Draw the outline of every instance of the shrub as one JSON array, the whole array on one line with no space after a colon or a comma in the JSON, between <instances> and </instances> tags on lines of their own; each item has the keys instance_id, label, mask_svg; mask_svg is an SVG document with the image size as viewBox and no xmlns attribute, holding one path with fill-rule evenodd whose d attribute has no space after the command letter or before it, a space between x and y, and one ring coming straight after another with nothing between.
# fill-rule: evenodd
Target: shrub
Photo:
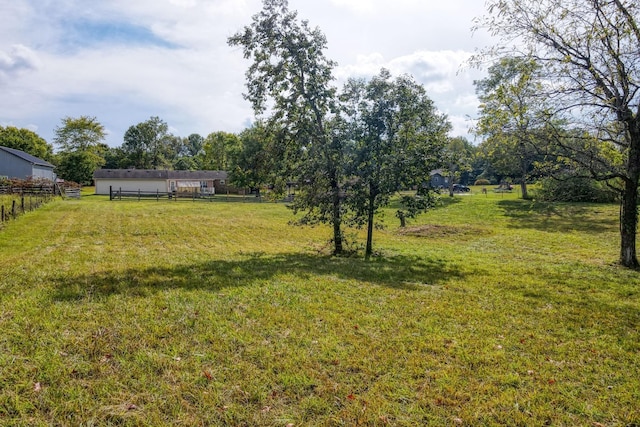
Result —
<instances>
[{"instance_id":1,"label":"shrub","mask_svg":"<svg viewBox=\"0 0 640 427\"><path fill-rule=\"evenodd\" d=\"M490 185L490 181L488 179L480 178L482 179L477 179L474 184L475 185L477 186L482 185Z\"/></svg>"},{"instance_id":2,"label":"shrub","mask_svg":"<svg viewBox=\"0 0 640 427\"><path fill-rule=\"evenodd\" d=\"M614 190L607 187L605 183L597 181L592 179L579 177L567 177L560 179L546 178L540 181L540 184L536 192L536 197L541 200L549 201L572 202L584 202L607 203L613 202L618 200L618 193Z\"/></svg>"}]
</instances>

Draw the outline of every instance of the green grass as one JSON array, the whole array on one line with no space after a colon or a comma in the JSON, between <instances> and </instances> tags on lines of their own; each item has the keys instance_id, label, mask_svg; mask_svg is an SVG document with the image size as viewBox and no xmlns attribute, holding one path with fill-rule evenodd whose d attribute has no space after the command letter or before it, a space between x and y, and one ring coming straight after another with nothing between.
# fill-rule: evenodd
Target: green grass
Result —
<instances>
[{"instance_id":1,"label":"green grass","mask_svg":"<svg viewBox=\"0 0 640 427\"><path fill-rule=\"evenodd\" d=\"M280 204L131 201L113 201L84 193L82 200L57 200L6 224L0 236L0 425L124 425L128 426L259 425L269 426L342 425L595 425L620 426L640 424L640 274L615 265L618 252L617 206L541 203L519 200L515 194L470 195L443 198L442 205L412 222L407 230L398 230L393 208L383 213L387 228L374 234L374 248L379 254L368 263L358 257L338 258L327 256L330 229L290 227L291 212Z\"/></svg>"}]
</instances>

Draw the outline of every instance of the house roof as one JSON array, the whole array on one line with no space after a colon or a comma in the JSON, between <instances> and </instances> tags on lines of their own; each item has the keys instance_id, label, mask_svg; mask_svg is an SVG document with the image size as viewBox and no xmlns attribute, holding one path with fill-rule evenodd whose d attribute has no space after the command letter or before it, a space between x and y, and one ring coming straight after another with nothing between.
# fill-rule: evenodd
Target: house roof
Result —
<instances>
[{"instance_id":1,"label":"house roof","mask_svg":"<svg viewBox=\"0 0 640 427\"><path fill-rule=\"evenodd\" d=\"M44 160L29 154L23 151L7 147L0 146L0 150L4 151L13 155L21 159L34 165L47 167L52 168L56 167L54 165Z\"/></svg>"},{"instance_id":2,"label":"house roof","mask_svg":"<svg viewBox=\"0 0 640 427\"><path fill-rule=\"evenodd\" d=\"M166 180L170 179L177 180L222 180L227 179L227 172L223 171L185 171L163 170L129 169L99 169L94 172L94 179L143 179Z\"/></svg>"}]
</instances>

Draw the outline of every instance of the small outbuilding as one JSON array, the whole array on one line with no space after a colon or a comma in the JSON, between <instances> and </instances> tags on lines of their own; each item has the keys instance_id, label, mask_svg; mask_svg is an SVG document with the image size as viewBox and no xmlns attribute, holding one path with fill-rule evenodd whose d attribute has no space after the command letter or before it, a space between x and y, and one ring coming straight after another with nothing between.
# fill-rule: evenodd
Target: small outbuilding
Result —
<instances>
[{"instance_id":1,"label":"small outbuilding","mask_svg":"<svg viewBox=\"0 0 640 427\"><path fill-rule=\"evenodd\" d=\"M44 160L17 149L0 146L0 177L25 180L30 178L37 179L44 179L55 182L56 176L54 170L56 166Z\"/></svg>"},{"instance_id":2,"label":"small outbuilding","mask_svg":"<svg viewBox=\"0 0 640 427\"><path fill-rule=\"evenodd\" d=\"M445 188L449 186L449 181L441 169L437 169L430 172L430 184L432 188Z\"/></svg>"}]
</instances>

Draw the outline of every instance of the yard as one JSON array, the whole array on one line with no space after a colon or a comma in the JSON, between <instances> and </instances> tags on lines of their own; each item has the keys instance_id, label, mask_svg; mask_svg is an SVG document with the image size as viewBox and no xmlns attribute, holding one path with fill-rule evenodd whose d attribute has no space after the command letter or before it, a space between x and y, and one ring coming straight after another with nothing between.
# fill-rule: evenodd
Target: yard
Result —
<instances>
[{"instance_id":1,"label":"yard","mask_svg":"<svg viewBox=\"0 0 640 427\"><path fill-rule=\"evenodd\" d=\"M385 213L387 228L374 234L374 249L380 253L367 263L361 257L329 258L329 229L290 227L291 212L282 204L108 201L108 197L86 195L80 200L54 201L7 224L0 234L0 425L115 425L136 426L253 425L274 426L357 425L487 425L626 426L640 423L640 274L614 265L618 255L617 205L541 204L517 199L516 194L480 194L476 188L473 195L444 200L444 204L400 230L392 209Z\"/></svg>"}]
</instances>

